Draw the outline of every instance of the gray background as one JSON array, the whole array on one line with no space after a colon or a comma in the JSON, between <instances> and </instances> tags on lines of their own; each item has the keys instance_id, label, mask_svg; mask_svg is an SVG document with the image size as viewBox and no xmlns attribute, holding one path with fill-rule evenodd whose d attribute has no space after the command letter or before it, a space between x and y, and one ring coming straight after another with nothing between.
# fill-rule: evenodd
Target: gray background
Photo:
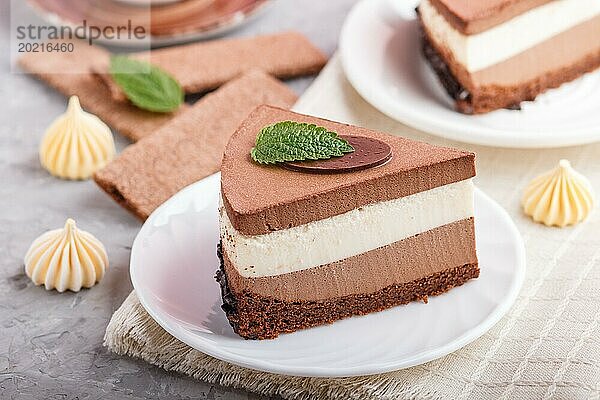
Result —
<instances>
[{"instance_id":1,"label":"gray background","mask_svg":"<svg viewBox=\"0 0 600 400\"><path fill-rule=\"evenodd\" d=\"M156 368L141 361L115 356L102 347L104 331L110 317L132 289L128 273L130 247L141 223L113 202L90 181L80 182L63 181L52 177L39 165L38 146L45 129L66 107L65 98L42 84L24 75L11 73L9 60L10 12L24 15L31 12L20 0L17 7L10 11L8 2L3 0L0 4L1 25L0 48L2 59L0 74L0 394L1 399L117 399L121 398L182 399L257 399L254 395L206 384ZM76 293L59 293L34 286L24 273L23 257L32 240L47 230L61 227L68 216L74 218L80 227L95 234L106 246L111 264L105 279L94 288ZM294 29L302 32L330 56L334 52L343 20L355 0L276 0L265 15L227 36L248 35ZM311 83L310 77L289 82L299 94ZM128 144L124 138L115 135L119 151Z\"/></svg>"}]
</instances>

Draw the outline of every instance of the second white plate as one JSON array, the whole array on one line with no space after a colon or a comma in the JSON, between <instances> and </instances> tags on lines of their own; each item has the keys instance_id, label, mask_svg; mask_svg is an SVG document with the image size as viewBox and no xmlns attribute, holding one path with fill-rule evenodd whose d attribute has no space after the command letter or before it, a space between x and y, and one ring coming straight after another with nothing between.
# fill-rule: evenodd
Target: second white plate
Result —
<instances>
[{"instance_id":1,"label":"second white plate","mask_svg":"<svg viewBox=\"0 0 600 400\"><path fill-rule=\"evenodd\" d=\"M432 134L463 142L502 147L529 148L554 147L583 144L600 140L600 71L587 74L581 78L541 95L533 102L522 102L522 110L499 110L483 115L469 116L454 111L451 100L421 55L418 26L414 16L415 1L363 0L354 7L347 18L340 37L340 49L342 65L350 82L363 98L389 117Z\"/></svg>"},{"instance_id":2,"label":"second white plate","mask_svg":"<svg viewBox=\"0 0 600 400\"><path fill-rule=\"evenodd\" d=\"M428 304L415 303L364 316L351 318L328 325L283 335L274 340L256 341L244 340L233 332L221 308L220 288L214 278L219 262L215 254L218 240L218 206L220 178L217 174L196 183L181 191L156 210L146 221L133 244L130 271L133 284L141 303L153 318L172 335L194 348L219 359L241 366L274 373L299 376L337 377L375 374L413 366L441 357L462 347L485 333L505 314L516 298L524 277L525 255L523 241L508 214L497 204L477 189L475 199L476 236L481 273L479 278L439 296L430 297Z\"/></svg>"}]
</instances>

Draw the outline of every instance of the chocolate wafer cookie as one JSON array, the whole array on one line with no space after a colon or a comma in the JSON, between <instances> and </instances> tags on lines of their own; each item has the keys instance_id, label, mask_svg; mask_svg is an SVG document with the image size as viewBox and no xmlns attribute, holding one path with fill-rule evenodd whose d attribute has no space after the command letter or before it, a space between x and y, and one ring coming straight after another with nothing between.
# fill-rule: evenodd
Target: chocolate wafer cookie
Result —
<instances>
[{"instance_id":1,"label":"chocolate wafer cookie","mask_svg":"<svg viewBox=\"0 0 600 400\"><path fill-rule=\"evenodd\" d=\"M148 61L170 73L181 85L186 93L195 93L204 92L218 87L232 79L252 69L258 69L282 79L311 74L320 71L327 61L327 57L304 36L296 32L286 32L275 34L244 38L224 39L154 50L150 52L135 53L134 57ZM108 65L100 62L94 65L94 70L106 83L115 99L125 100L124 94L107 73Z\"/></svg>"},{"instance_id":2,"label":"chocolate wafer cookie","mask_svg":"<svg viewBox=\"0 0 600 400\"><path fill-rule=\"evenodd\" d=\"M138 140L153 132L177 115L189 107L185 104L175 113L164 114L148 112L137 108L135 106L112 99L108 89L99 79L91 73L91 66L97 63L108 63L109 53L101 48L79 41L76 45L76 51L69 53L50 52L40 53L28 53L19 59L19 63L21 67L60 92L67 96L75 95L79 96L81 104L86 110L95 114L117 131L134 141Z\"/></svg>"},{"instance_id":3,"label":"chocolate wafer cookie","mask_svg":"<svg viewBox=\"0 0 600 400\"><path fill-rule=\"evenodd\" d=\"M289 108L296 100L296 95L281 82L260 71L251 71L205 96L189 109L182 113L150 136L125 149L120 156L94 176L96 183L120 204L143 220L157 207L182 188L219 170L223 151L230 137L238 126L253 109L262 104L268 104Z\"/></svg>"}]
</instances>

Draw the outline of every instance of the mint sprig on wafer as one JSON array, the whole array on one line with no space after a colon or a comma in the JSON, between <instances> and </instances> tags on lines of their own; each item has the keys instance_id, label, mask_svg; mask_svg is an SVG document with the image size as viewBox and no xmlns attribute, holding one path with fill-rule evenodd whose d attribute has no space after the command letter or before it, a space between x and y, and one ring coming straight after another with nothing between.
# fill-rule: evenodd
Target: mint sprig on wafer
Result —
<instances>
[{"instance_id":1,"label":"mint sprig on wafer","mask_svg":"<svg viewBox=\"0 0 600 400\"><path fill-rule=\"evenodd\" d=\"M111 57L110 64L110 73L112 77L117 84L123 91L128 99L137 107L146 110L154 112L165 113L175 111L180 107L184 100L184 93L179 83L169 74L165 71L147 62L133 59L126 56L118 55Z\"/></svg>"}]
</instances>

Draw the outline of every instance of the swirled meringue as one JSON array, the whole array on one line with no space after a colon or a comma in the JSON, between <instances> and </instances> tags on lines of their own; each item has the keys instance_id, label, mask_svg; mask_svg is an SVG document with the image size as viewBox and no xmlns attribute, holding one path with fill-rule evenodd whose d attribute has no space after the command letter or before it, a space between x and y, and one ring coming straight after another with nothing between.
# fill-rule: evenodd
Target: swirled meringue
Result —
<instances>
[{"instance_id":1,"label":"swirled meringue","mask_svg":"<svg viewBox=\"0 0 600 400\"><path fill-rule=\"evenodd\" d=\"M95 115L85 112L81 107L77 96L72 96L69 100L67 111L55 120L47 130L41 142L39 154L42 166L55 176L66 179L87 179L95 172L103 167L114 158L116 151L113 137L110 128Z\"/></svg>"},{"instance_id":2,"label":"swirled meringue","mask_svg":"<svg viewBox=\"0 0 600 400\"><path fill-rule=\"evenodd\" d=\"M556 168L541 175L532 180L525 190L522 200L522 205L526 214L532 217L534 221L544 223L545 225L562 227L578 223L587 217L593 208L594 202L594 192L588 179L574 170L568 160L562 159Z\"/></svg>"},{"instance_id":3,"label":"swirled meringue","mask_svg":"<svg viewBox=\"0 0 600 400\"><path fill-rule=\"evenodd\" d=\"M64 228L49 231L43 234L33 242L26 254L24 260L26 273L36 285L44 285L47 290L57 289L60 293L68 289L75 292L79 291L82 287L89 288L93 286L102 279L109 264L105 248L99 240L89 233L78 229L73 219L67 219Z\"/></svg>"}]
</instances>

